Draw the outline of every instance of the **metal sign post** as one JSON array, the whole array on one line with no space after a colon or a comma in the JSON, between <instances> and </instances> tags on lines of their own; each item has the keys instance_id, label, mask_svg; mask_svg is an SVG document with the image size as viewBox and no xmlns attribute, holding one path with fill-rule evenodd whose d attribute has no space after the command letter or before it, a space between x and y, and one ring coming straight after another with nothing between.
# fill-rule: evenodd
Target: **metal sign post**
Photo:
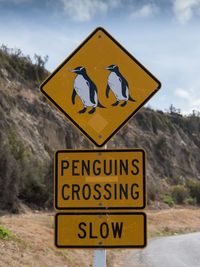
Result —
<instances>
[{"instance_id":1,"label":"metal sign post","mask_svg":"<svg viewBox=\"0 0 200 267\"><path fill-rule=\"evenodd\" d=\"M95 250L94 253L94 267L106 267L106 250L104 249L100 250Z\"/></svg>"},{"instance_id":2,"label":"metal sign post","mask_svg":"<svg viewBox=\"0 0 200 267\"><path fill-rule=\"evenodd\" d=\"M94 267L106 267L106 249L101 249L103 250L95 250L94 253ZM105 144L104 148L106 151L107 147L107 144Z\"/></svg>"}]
</instances>

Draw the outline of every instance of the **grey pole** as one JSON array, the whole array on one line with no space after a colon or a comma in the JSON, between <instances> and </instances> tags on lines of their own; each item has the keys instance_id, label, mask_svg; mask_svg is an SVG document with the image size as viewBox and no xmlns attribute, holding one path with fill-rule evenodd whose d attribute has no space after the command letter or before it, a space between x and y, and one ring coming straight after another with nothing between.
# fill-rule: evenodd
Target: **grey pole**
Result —
<instances>
[{"instance_id":1,"label":"grey pole","mask_svg":"<svg viewBox=\"0 0 200 267\"><path fill-rule=\"evenodd\" d=\"M94 267L106 267L106 250L104 249L100 250L95 250L94 253Z\"/></svg>"},{"instance_id":2,"label":"grey pole","mask_svg":"<svg viewBox=\"0 0 200 267\"><path fill-rule=\"evenodd\" d=\"M102 250L95 250L94 253L94 265L92 266L97 267L106 267L106 250L104 249L100 249ZM107 149L107 143L104 147L104 149Z\"/></svg>"}]
</instances>

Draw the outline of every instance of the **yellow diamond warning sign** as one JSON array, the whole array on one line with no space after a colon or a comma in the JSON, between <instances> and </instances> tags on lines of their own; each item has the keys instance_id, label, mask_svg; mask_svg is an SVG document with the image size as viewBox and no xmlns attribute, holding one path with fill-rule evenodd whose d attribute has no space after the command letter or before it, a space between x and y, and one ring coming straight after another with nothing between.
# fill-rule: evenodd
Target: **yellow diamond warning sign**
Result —
<instances>
[{"instance_id":1,"label":"yellow diamond warning sign","mask_svg":"<svg viewBox=\"0 0 200 267\"><path fill-rule=\"evenodd\" d=\"M78 209L142 209L146 207L146 194L145 171L145 155L143 149L120 149L116 150L65 150L57 151L55 157L55 209L69 209L73 210Z\"/></svg>"},{"instance_id":2,"label":"yellow diamond warning sign","mask_svg":"<svg viewBox=\"0 0 200 267\"><path fill-rule=\"evenodd\" d=\"M161 86L160 82L126 50L106 31L102 28L98 28L46 79L41 86L42 93L75 125L97 146L103 146L156 92Z\"/></svg>"}]
</instances>

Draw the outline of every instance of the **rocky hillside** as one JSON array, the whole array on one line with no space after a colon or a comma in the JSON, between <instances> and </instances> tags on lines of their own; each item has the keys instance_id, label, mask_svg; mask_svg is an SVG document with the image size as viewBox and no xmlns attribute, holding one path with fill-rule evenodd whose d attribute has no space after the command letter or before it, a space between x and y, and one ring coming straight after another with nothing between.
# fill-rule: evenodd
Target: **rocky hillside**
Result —
<instances>
[{"instance_id":1,"label":"rocky hillside","mask_svg":"<svg viewBox=\"0 0 200 267\"><path fill-rule=\"evenodd\" d=\"M0 210L6 209L15 212L19 211L19 203L24 202L32 206L52 208L53 194L53 157L55 150L67 148L80 148L93 147L64 117L61 113L56 110L41 94L39 90L39 84L48 74L44 67L44 61L36 55L36 62L32 63L29 57L25 57L19 50L10 51L4 47L0 49L0 125L1 129L0 136ZM148 200L162 200L170 205L175 201L189 201L193 204L200 202L200 118L194 114L185 118L177 113L165 113L144 108L108 143L108 147L128 148L141 147L147 151Z\"/></svg>"}]
</instances>

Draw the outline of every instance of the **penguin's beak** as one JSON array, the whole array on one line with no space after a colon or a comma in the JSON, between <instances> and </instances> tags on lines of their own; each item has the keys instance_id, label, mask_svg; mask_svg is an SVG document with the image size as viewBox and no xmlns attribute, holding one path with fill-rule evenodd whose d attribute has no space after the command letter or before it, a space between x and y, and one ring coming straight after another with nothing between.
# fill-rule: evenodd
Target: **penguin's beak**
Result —
<instances>
[{"instance_id":1,"label":"penguin's beak","mask_svg":"<svg viewBox=\"0 0 200 267\"><path fill-rule=\"evenodd\" d=\"M108 67L104 68L107 70L110 70L110 68Z\"/></svg>"},{"instance_id":2,"label":"penguin's beak","mask_svg":"<svg viewBox=\"0 0 200 267\"><path fill-rule=\"evenodd\" d=\"M71 69L68 71L75 73L77 71L75 69Z\"/></svg>"}]
</instances>

